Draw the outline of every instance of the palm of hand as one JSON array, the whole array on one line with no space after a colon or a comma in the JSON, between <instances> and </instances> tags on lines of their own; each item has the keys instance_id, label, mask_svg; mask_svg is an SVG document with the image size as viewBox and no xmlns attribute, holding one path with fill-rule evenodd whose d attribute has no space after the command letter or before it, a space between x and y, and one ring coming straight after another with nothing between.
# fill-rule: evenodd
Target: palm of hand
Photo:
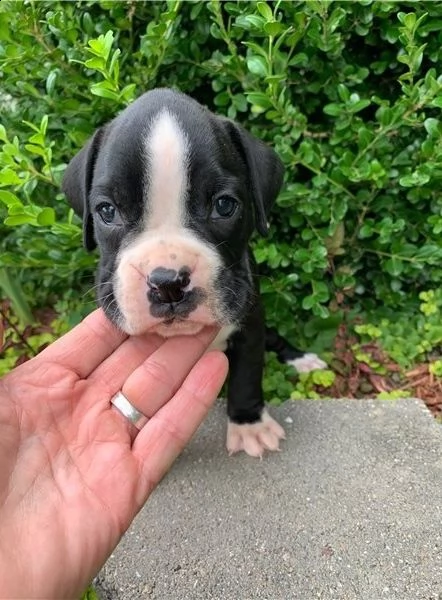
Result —
<instances>
[{"instance_id":1,"label":"palm of hand","mask_svg":"<svg viewBox=\"0 0 442 600\"><path fill-rule=\"evenodd\" d=\"M8 524L15 527L11 537L18 542L22 534L30 541L29 552L36 552L35 542L45 545L47 540L57 540L53 555L48 557L55 569L69 570L76 564L80 571L72 574L74 582L90 578L98 567L103 552L110 553L143 501L150 485L144 476L139 459L133 451L129 429L117 413L109 409L109 396L99 383L88 383L66 369L55 364L41 364L34 370L23 364L21 372L11 374L8 386L14 393L0 405L0 472L10 474L10 485L6 496L1 499L6 509L5 522L0 524L3 536ZM22 514L21 523L26 522L28 514L34 511L38 507L38 520L33 516L32 527L22 531L19 523L8 517L19 508ZM102 549L88 543L92 539L99 539ZM32 561L22 556L20 561L31 566ZM28 579L33 573L23 573ZM15 385L15 377L21 378Z\"/></svg>"},{"instance_id":2,"label":"palm of hand","mask_svg":"<svg viewBox=\"0 0 442 600\"><path fill-rule=\"evenodd\" d=\"M226 358L219 353L210 353L200 358L214 335L213 330L190 339L128 338L113 328L100 311L96 311L79 326L40 355L17 369L0 381L0 559L0 579L5 587L0 589L8 597L57 598L78 596L102 565L154 487L160 480L200 423L218 393L227 372ZM139 433L117 410L111 408L110 399L121 388L150 420Z\"/></svg>"}]
</instances>

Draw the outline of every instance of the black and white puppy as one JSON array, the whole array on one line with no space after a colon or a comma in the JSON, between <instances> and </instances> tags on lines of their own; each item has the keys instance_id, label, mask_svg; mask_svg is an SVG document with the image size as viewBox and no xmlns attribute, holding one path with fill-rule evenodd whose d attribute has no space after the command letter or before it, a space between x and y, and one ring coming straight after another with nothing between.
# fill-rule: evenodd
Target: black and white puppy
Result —
<instances>
[{"instance_id":1,"label":"black and white puppy","mask_svg":"<svg viewBox=\"0 0 442 600\"><path fill-rule=\"evenodd\" d=\"M108 124L100 128L69 164L63 182L63 190L77 213L83 217L85 246L91 251L98 244L100 260L97 278L98 302L112 321L131 336L153 331L164 337L195 334L205 326L217 324L221 329L214 344L227 352L230 364L228 408L227 450L232 453L242 450L253 456L261 456L265 449L277 451L284 430L265 410L261 385L265 344L264 317L248 243L254 228L266 235L268 214L282 185L283 167L276 153L232 121L215 115L184 94L167 89L156 89L143 95ZM282 358L301 370L324 367L315 355L302 356L285 344L276 349Z\"/></svg>"}]
</instances>

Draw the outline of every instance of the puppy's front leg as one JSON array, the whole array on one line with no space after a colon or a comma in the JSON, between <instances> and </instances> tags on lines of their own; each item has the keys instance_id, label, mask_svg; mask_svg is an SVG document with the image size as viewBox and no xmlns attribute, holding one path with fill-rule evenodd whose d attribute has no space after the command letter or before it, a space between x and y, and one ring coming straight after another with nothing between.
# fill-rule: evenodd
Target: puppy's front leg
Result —
<instances>
[{"instance_id":1,"label":"puppy's front leg","mask_svg":"<svg viewBox=\"0 0 442 600\"><path fill-rule=\"evenodd\" d=\"M265 450L275 451L279 449L279 441L285 437L284 429L265 411L262 387L262 379L264 363L265 332L263 311L259 298L250 312L241 330L234 334L229 343L228 355L230 366L227 413L229 418L227 432L227 449L230 454L243 450L250 456L261 457Z\"/></svg>"}]
</instances>

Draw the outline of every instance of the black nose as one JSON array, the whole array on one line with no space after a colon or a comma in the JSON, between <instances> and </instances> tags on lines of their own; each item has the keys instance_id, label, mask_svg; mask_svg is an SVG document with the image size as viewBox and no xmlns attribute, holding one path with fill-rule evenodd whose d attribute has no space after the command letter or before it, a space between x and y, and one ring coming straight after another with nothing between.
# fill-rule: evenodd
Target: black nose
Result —
<instances>
[{"instance_id":1,"label":"black nose","mask_svg":"<svg viewBox=\"0 0 442 600\"><path fill-rule=\"evenodd\" d=\"M158 267L151 272L147 279L147 284L150 289L149 297L152 302L167 304L180 302L185 296L184 288L188 286L190 282L190 270L185 267L181 268L178 272L172 269L168 269L163 267Z\"/></svg>"}]
</instances>

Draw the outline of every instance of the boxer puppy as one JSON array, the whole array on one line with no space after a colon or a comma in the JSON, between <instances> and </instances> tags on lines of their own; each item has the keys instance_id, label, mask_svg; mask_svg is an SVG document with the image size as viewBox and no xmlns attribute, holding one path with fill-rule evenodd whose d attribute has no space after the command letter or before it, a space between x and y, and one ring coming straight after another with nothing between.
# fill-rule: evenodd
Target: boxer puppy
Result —
<instances>
[{"instance_id":1,"label":"boxer puppy","mask_svg":"<svg viewBox=\"0 0 442 600\"><path fill-rule=\"evenodd\" d=\"M267 232L269 212L280 190L283 177L283 165L275 152L232 121L215 115L184 94L168 89L157 89L144 94L108 124L100 128L68 165L63 182L63 190L74 209L83 218L85 247L89 250L99 247L100 259L97 277L97 298L109 319L131 336L152 332L165 337L195 334L208 324L221 327L214 344L227 352L230 365L227 410L228 414L227 447L230 454L242 450L252 456L262 456L264 450L277 450L285 431L265 410L261 385L265 345L264 315L248 241L254 229L264 236ZM303 355L285 344L278 352L281 358L301 370L324 367L324 363L314 355Z\"/></svg>"}]
</instances>

